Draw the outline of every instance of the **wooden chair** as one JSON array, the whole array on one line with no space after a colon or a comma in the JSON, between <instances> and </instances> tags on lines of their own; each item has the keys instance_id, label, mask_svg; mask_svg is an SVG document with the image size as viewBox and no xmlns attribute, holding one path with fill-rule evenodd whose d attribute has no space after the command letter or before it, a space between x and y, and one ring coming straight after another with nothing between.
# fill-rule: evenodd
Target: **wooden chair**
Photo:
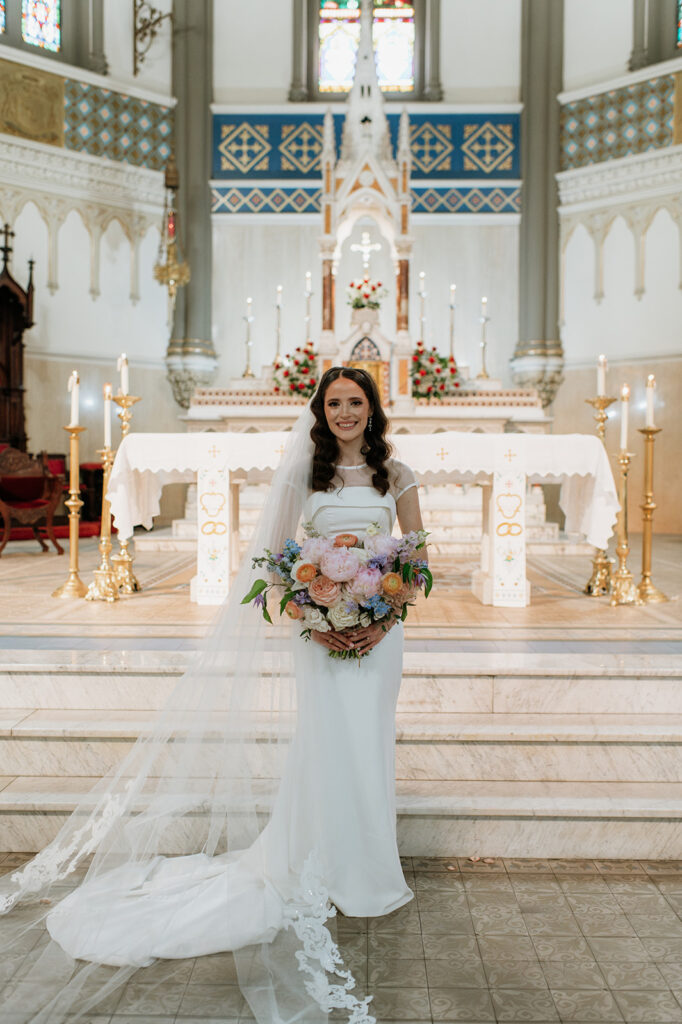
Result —
<instances>
[{"instance_id":1,"label":"wooden chair","mask_svg":"<svg viewBox=\"0 0 682 1024\"><path fill-rule=\"evenodd\" d=\"M44 524L47 535L59 554L64 550L55 538L53 519L55 510L61 498L64 477L49 472L45 451L34 458L15 448L5 447L0 453L0 512L4 527L0 543L0 554L9 541L13 522L30 528L44 551L50 550L38 530L39 524Z\"/></svg>"}]
</instances>

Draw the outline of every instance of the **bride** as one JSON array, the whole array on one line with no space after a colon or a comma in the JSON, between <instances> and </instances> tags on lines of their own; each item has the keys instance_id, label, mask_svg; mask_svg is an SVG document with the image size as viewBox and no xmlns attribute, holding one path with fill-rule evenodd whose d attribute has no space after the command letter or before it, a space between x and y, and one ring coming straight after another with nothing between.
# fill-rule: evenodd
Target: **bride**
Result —
<instances>
[{"instance_id":1,"label":"bride","mask_svg":"<svg viewBox=\"0 0 682 1024\"><path fill-rule=\"evenodd\" d=\"M249 550L202 654L184 675L162 713L113 774L82 799L53 842L24 867L0 880L0 912L0 942L25 958L2 995L7 1021L58 1022L117 1004L121 986L141 967L140 980L172 979L172 972L155 962L233 951L236 969L226 957L224 981L234 997L234 1017L251 1011L261 1024L300 1021L320 1024L334 1008L345 1009L352 1024L370 1021L370 997L359 997L334 940L333 914L364 917L385 915L413 899L400 865L395 830L395 712L402 671L403 630L401 621L313 633L308 643L293 629L267 627L252 607L239 604L254 577L251 555L281 548L302 522L326 538L348 531L362 537L371 523L390 535L396 518L403 533L423 528L413 471L393 458L385 436L388 424L373 378L361 369L334 367L324 374L313 399L295 426ZM354 651L361 658L332 658L330 652ZM191 979L184 996L191 1002Z\"/></svg>"}]
</instances>

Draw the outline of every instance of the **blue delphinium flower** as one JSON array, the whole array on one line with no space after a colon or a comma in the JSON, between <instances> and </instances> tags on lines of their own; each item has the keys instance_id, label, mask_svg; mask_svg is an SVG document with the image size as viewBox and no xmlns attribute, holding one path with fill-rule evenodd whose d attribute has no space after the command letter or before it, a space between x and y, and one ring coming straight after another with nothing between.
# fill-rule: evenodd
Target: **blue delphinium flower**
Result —
<instances>
[{"instance_id":1,"label":"blue delphinium flower","mask_svg":"<svg viewBox=\"0 0 682 1024\"><path fill-rule=\"evenodd\" d=\"M373 557L367 560L367 567L372 569L376 569L383 570L385 567L387 561L386 557Z\"/></svg>"},{"instance_id":2,"label":"blue delphinium flower","mask_svg":"<svg viewBox=\"0 0 682 1024\"><path fill-rule=\"evenodd\" d=\"M308 603L312 603L312 601L308 594L306 590L299 590L294 594L293 601L299 605L303 605Z\"/></svg>"},{"instance_id":3,"label":"blue delphinium flower","mask_svg":"<svg viewBox=\"0 0 682 1024\"><path fill-rule=\"evenodd\" d=\"M376 618L384 617L391 609L390 605L378 594L376 594L363 603L363 607L364 607L372 611Z\"/></svg>"}]
</instances>

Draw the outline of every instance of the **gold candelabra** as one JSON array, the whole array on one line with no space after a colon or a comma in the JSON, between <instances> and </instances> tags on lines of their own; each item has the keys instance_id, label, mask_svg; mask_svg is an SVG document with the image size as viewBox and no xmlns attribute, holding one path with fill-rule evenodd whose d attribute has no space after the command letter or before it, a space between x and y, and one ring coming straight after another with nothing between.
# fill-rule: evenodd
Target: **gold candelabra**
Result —
<instances>
[{"instance_id":1,"label":"gold candelabra","mask_svg":"<svg viewBox=\"0 0 682 1024\"><path fill-rule=\"evenodd\" d=\"M88 601L103 601L112 602L119 599L119 593L116 573L110 561L110 556L112 548L111 537L111 512L109 500L106 496L115 453L107 446L98 452L101 458L103 471L101 522L99 547L100 555L100 563L94 574L95 579L90 585L85 596Z\"/></svg>"},{"instance_id":2,"label":"gold candelabra","mask_svg":"<svg viewBox=\"0 0 682 1024\"><path fill-rule=\"evenodd\" d=\"M593 567L591 576L586 585L583 592L589 596L603 596L609 593L611 589L611 580L612 560L608 558L607 549L598 549L593 560ZM603 395L599 395L594 398L584 400L595 409L594 419L597 425L597 435L605 447L605 426L608 418L606 410L617 399Z\"/></svg>"},{"instance_id":3,"label":"gold candelabra","mask_svg":"<svg viewBox=\"0 0 682 1024\"><path fill-rule=\"evenodd\" d=\"M618 570L612 577L611 596L610 605L633 604L638 605L642 603L637 591L632 575L627 566L627 559L629 552L627 501L628 486L627 486L629 467L633 454L625 450L621 450L617 456L620 467L620 507L617 526L618 536L618 544L616 550L619 562Z\"/></svg>"},{"instance_id":4,"label":"gold candelabra","mask_svg":"<svg viewBox=\"0 0 682 1024\"><path fill-rule=\"evenodd\" d=\"M111 559L118 588L128 594L140 591L141 587L133 571L133 559L128 549L128 540L119 538L119 553ZM135 396L119 393L112 398L121 407L118 416L121 422L121 428L122 440L126 437L129 431L132 414L132 406L141 400L141 396Z\"/></svg>"},{"instance_id":5,"label":"gold candelabra","mask_svg":"<svg viewBox=\"0 0 682 1024\"><path fill-rule=\"evenodd\" d=\"M70 434L69 460L70 464L69 499L64 503L69 510L69 574L67 580L53 592L52 597L68 599L84 597L87 589L79 576L79 533L80 511L83 503L80 497L80 479L79 440L80 434L87 428L68 425L63 428Z\"/></svg>"},{"instance_id":6,"label":"gold candelabra","mask_svg":"<svg viewBox=\"0 0 682 1024\"><path fill-rule=\"evenodd\" d=\"M642 548L642 577L637 589L641 603L658 603L667 601L668 597L655 587L651 580L652 540L653 513L657 506L653 499L653 484L654 450L655 435L660 432L661 428L655 427L638 428L645 438L644 493L644 502L641 506L643 513Z\"/></svg>"}]
</instances>

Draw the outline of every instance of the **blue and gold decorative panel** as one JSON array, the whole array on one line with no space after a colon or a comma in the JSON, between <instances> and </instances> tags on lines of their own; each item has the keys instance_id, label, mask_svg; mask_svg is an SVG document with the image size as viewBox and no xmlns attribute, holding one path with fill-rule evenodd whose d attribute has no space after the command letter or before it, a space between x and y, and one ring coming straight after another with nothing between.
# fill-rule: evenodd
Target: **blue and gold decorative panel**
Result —
<instances>
[{"instance_id":1,"label":"blue and gold decorative panel","mask_svg":"<svg viewBox=\"0 0 682 1024\"><path fill-rule=\"evenodd\" d=\"M521 189L517 186L484 187L425 187L412 189L412 213L521 213Z\"/></svg>"},{"instance_id":2,"label":"blue and gold decorative panel","mask_svg":"<svg viewBox=\"0 0 682 1024\"><path fill-rule=\"evenodd\" d=\"M284 213L319 213L321 209L321 189L317 187L283 187L231 186L213 186L211 190L211 213Z\"/></svg>"},{"instance_id":3,"label":"blue and gold decorative panel","mask_svg":"<svg viewBox=\"0 0 682 1024\"><path fill-rule=\"evenodd\" d=\"M217 185L212 187L212 200L211 207L213 213L319 213L321 209L321 189L313 187L263 187L239 185ZM519 213L521 208L521 190L518 186L480 187L417 187L411 191L413 213Z\"/></svg>"},{"instance_id":4,"label":"blue and gold decorative panel","mask_svg":"<svg viewBox=\"0 0 682 1024\"><path fill-rule=\"evenodd\" d=\"M170 154L173 119L172 108L129 96L71 79L64 79L64 147L71 149L156 170L163 170Z\"/></svg>"},{"instance_id":5,"label":"blue and gold decorative panel","mask_svg":"<svg viewBox=\"0 0 682 1024\"><path fill-rule=\"evenodd\" d=\"M213 178L236 181L248 179L319 179L323 136L323 117L322 113L260 114L248 113L214 114L214 143ZM413 179L453 178L499 178L516 179L520 176L520 114L441 113L410 115ZM398 112L387 115L395 150L400 116ZM337 153L340 148L344 114L334 114Z\"/></svg>"},{"instance_id":6,"label":"blue and gold decorative panel","mask_svg":"<svg viewBox=\"0 0 682 1024\"><path fill-rule=\"evenodd\" d=\"M561 165L563 171L672 145L673 138L674 75L665 75L660 77L566 103L561 109Z\"/></svg>"}]
</instances>

